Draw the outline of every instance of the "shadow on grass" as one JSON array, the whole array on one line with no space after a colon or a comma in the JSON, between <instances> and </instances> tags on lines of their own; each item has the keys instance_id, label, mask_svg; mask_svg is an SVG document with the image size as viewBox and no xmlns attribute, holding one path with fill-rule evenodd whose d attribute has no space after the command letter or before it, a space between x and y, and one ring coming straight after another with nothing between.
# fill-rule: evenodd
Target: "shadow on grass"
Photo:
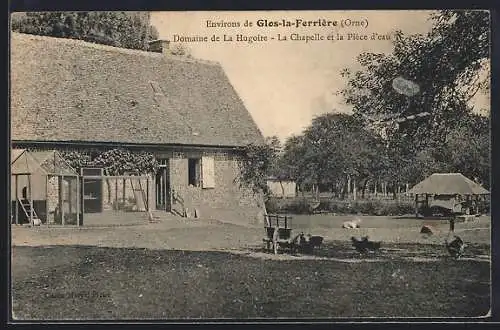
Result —
<instances>
[{"instance_id":1,"label":"shadow on grass","mask_svg":"<svg viewBox=\"0 0 500 330\"><path fill-rule=\"evenodd\" d=\"M154 250L131 248L109 248L89 246L48 246L44 247L14 247L12 265L13 311L18 319L64 320L73 319L186 319L209 318L291 318L412 317L467 317L484 315L489 311L490 272L489 263L471 261L434 263L418 263L401 260L390 260L382 265L377 263L346 264L330 260L264 260L227 252L171 250ZM332 248L330 254L339 255L344 252ZM19 260L32 263L27 269Z\"/></svg>"},{"instance_id":2,"label":"shadow on grass","mask_svg":"<svg viewBox=\"0 0 500 330\"><path fill-rule=\"evenodd\" d=\"M444 261L449 260L452 262L457 262L449 254L444 244L399 243L382 243L379 251L367 253L361 253L357 252L349 241L326 241L319 249L315 249L313 253L290 253L290 251L284 251L279 253L295 256L313 256L323 258L328 258L346 260L360 260L358 259L369 260L387 261L396 260L408 260L409 258L430 259L437 261ZM469 259L479 259L484 260L485 257L490 255L490 246L486 244L480 244L472 243L467 245L462 258ZM256 246L250 249L252 252L264 252L271 253L262 246Z\"/></svg>"}]
</instances>

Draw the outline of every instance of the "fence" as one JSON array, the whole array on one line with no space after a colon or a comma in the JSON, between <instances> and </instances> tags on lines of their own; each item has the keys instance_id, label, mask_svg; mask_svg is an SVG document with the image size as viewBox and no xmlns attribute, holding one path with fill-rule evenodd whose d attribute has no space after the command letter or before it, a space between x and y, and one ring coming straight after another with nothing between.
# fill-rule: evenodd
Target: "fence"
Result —
<instances>
[{"instance_id":1,"label":"fence","mask_svg":"<svg viewBox=\"0 0 500 330\"><path fill-rule=\"evenodd\" d=\"M85 175L81 177L82 183L82 197L83 225L90 226L100 226L117 225L138 224L147 223L150 218L150 196L154 196L151 180L150 176L115 176L93 175Z\"/></svg>"},{"instance_id":2,"label":"fence","mask_svg":"<svg viewBox=\"0 0 500 330\"><path fill-rule=\"evenodd\" d=\"M385 194L380 192L378 193L368 192L363 195L360 193L357 194L355 200L352 194L346 195L344 199L340 198L338 195L328 192L322 192L318 194L320 198L316 198L316 195L310 192L303 192L305 193L300 193L295 197L291 197L294 198L319 199L321 201L331 200L346 201L361 201L359 202L368 201L386 201L390 203L394 201L402 201L414 202L414 196L409 194L403 193L395 193L397 194L389 193Z\"/></svg>"}]
</instances>

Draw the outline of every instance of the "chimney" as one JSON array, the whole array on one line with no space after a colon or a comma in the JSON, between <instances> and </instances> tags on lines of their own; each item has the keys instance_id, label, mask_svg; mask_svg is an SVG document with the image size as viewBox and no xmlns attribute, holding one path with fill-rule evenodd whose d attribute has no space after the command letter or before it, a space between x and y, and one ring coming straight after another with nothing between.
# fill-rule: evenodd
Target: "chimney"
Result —
<instances>
[{"instance_id":1,"label":"chimney","mask_svg":"<svg viewBox=\"0 0 500 330\"><path fill-rule=\"evenodd\" d=\"M170 42L169 40L165 40L157 39L159 40L154 40L149 42L149 51L161 53L166 54L170 53L169 52L169 46Z\"/></svg>"}]
</instances>

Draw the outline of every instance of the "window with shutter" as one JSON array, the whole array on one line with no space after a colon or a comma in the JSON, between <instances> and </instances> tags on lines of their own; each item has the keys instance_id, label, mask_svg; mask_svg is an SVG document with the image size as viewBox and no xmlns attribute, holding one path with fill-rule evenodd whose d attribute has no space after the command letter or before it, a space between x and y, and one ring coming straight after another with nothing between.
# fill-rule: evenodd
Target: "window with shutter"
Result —
<instances>
[{"instance_id":1,"label":"window with shutter","mask_svg":"<svg viewBox=\"0 0 500 330\"><path fill-rule=\"evenodd\" d=\"M202 188L206 189L209 188L215 188L215 165L214 158L212 157L202 157L201 161L202 173L201 178L202 176Z\"/></svg>"}]
</instances>

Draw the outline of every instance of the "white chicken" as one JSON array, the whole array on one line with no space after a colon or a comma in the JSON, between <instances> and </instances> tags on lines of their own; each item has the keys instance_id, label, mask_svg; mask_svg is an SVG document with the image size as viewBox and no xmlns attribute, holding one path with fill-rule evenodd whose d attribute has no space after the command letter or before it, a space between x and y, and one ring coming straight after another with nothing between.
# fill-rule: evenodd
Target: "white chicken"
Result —
<instances>
[{"instance_id":1,"label":"white chicken","mask_svg":"<svg viewBox=\"0 0 500 330\"><path fill-rule=\"evenodd\" d=\"M361 219L357 218L351 221L347 221L343 223L342 228L348 229L359 228L360 228Z\"/></svg>"}]
</instances>

